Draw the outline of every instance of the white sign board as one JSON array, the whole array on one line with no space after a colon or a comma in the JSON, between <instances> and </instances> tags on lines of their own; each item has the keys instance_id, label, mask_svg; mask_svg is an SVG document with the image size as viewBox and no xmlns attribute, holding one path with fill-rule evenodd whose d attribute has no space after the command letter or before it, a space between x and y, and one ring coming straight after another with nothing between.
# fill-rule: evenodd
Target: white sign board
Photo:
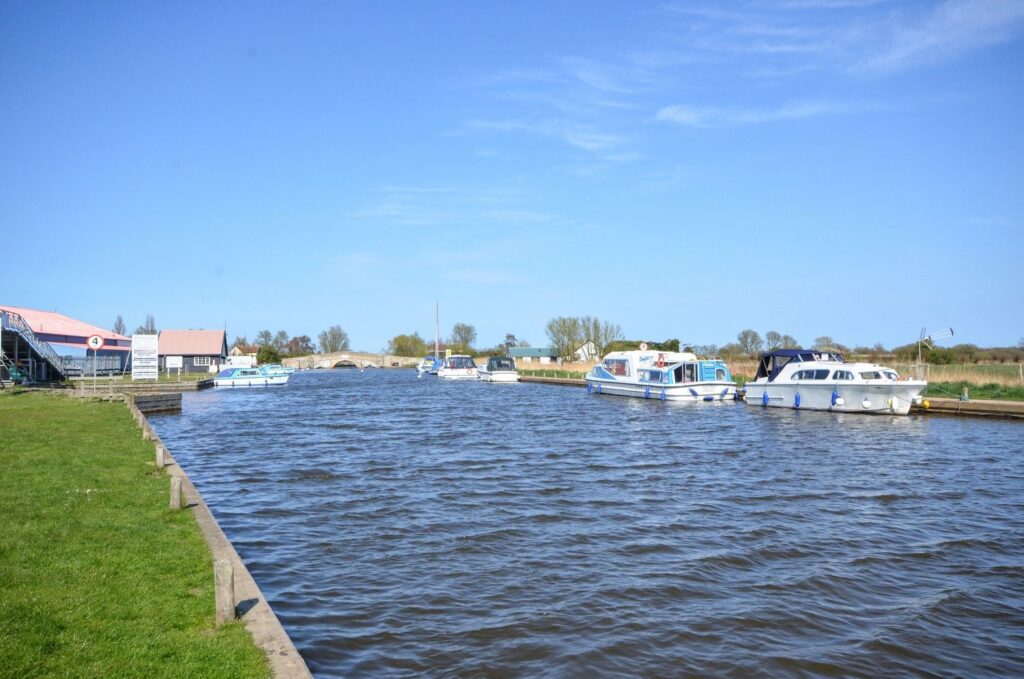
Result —
<instances>
[{"instance_id":1,"label":"white sign board","mask_svg":"<svg viewBox=\"0 0 1024 679\"><path fill-rule=\"evenodd\" d=\"M147 335L133 334L132 339L132 381L142 379L158 379L158 335Z\"/></svg>"},{"instance_id":2,"label":"white sign board","mask_svg":"<svg viewBox=\"0 0 1024 679\"><path fill-rule=\"evenodd\" d=\"M102 337L98 335L91 335L87 340L87 347L96 351L104 346L104 341Z\"/></svg>"},{"instance_id":3,"label":"white sign board","mask_svg":"<svg viewBox=\"0 0 1024 679\"><path fill-rule=\"evenodd\" d=\"M165 365L166 369L178 369L180 370L183 366L183 356L165 356Z\"/></svg>"}]
</instances>

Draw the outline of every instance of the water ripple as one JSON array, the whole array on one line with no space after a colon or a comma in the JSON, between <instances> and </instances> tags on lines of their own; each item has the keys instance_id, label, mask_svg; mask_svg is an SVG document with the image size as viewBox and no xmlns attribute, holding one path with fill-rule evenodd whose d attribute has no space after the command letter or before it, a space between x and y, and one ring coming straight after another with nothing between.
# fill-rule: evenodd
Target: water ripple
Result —
<instances>
[{"instance_id":1,"label":"water ripple","mask_svg":"<svg viewBox=\"0 0 1024 679\"><path fill-rule=\"evenodd\" d=\"M892 418L747 408L741 404L675 404L589 395L585 390L539 385L448 384L404 371L334 371L296 374L284 389L212 391L186 395L182 415L153 417L154 426L198 486L317 676L517 675L1024 676L1024 430L1016 423L936 417Z\"/></svg>"}]
</instances>

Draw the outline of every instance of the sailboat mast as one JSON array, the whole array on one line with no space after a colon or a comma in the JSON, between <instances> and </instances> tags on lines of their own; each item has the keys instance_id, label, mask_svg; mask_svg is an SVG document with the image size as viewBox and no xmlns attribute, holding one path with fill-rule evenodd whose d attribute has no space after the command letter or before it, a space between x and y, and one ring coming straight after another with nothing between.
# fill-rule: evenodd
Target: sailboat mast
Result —
<instances>
[{"instance_id":1,"label":"sailboat mast","mask_svg":"<svg viewBox=\"0 0 1024 679\"><path fill-rule=\"evenodd\" d=\"M435 357L439 357L439 303L436 302L435 309Z\"/></svg>"}]
</instances>

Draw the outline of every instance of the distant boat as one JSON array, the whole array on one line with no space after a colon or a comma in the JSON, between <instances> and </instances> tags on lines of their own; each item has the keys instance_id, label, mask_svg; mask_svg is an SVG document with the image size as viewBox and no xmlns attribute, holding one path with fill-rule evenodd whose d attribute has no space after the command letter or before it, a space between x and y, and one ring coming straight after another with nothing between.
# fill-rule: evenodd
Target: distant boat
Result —
<instances>
[{"instance_id":1,"label":"distant boat","mask_svg":"<svg viewBox=\"0 0 1024 679\"><path fill-rule=\"evenodd\" d=\"M921 393L928 386L926 381L901 379L896 370L871 363L847 363L840 353L799 349L781 349L762 354L755 379L745 385L745 399L748 405L756 406L866 413L876 413L906 415L912 405L922 401Z\"/></svg>"},{"instance_id":2,"label":"distant boat","mask_svg":"<svg viewBox=\"0 0 1024 679\"><path fill-rule=\"evenodd\" d=\"M417 366L418 377L421 377L425 374L436 374L436 370L435 365L439 362L436 356L432 354L429 354L423 358Z\"/></svg>"},{"instance_id":3,"label":"distant boat","mask_svg":"<svg viewBox=\"0 0 1024 679\"><path fill-rule=\"evenodd\" d=\"M474 380L478 378L478 369L472 357L465 355L452 355L445 358L437 371L437 376L443 379L466 380L470 379Z\"/></svg>"},{"instance_id":4,"label":"distant boat","mask_svg":"<svg viewBox=\"0 0 1024 679\"><path fill-rule=\"evenodd\" d=\"M664 352L647 350L644 344L640 350L611 352L586 375L587 389L591 392L660 400L701 401L735 400L737 388L724 361L717 359L701 360L690 352Z\"/></svg>"},{"instance_id":5,"label":"distant boat","mask_svg":"<svg viewBox=\"0 0 1024 679\"><path fill-rule=\"evenodd\" d=\"M258 367L266 373L272 375L289 375L295 372L295 368L287 368L279 364L267 364Z\"/></svg>"},{"instance_id":6,"label":"distant boat","mask_svg":"<svg viewBox=\"0 0 1024 679\"><path fill-rule=\"evenodd\" d=\"M492 382L511 383L519 381L519 376L514 359L510 357L503 357L493 356L488 359L486 367L478 370L480 380L486 382Z\"/></svg>"},{"instance_id":7,"label":"distant boat","mask_svg":"<svg viewBox=\"0 0 1024 679\"><path fill-rule=\"evenodd\" d=\"M284 385L289 381L290 374L283 374L269 373L261 368L229 368L219 372L214 381L215 387L244 387L265 386Z\"/></svg>"}]
</instances>

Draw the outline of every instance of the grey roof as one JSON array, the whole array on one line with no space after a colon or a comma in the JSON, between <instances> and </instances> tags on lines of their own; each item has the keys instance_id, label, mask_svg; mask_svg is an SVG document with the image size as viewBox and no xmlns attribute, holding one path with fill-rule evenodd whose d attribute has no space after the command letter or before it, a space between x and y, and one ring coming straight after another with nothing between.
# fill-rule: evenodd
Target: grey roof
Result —
<instances>
[{"instance_id":1,"label":"grey roof","mask_svg":"<svg viewBox=\"0 0 1024 679\"><path fill-rule=\"evenodd\" d=\"M513 347L508 350L510 356L518 358L529 357L557 357L556 352L551 348L523 347Z\"/></svg>"}]
</instances>

